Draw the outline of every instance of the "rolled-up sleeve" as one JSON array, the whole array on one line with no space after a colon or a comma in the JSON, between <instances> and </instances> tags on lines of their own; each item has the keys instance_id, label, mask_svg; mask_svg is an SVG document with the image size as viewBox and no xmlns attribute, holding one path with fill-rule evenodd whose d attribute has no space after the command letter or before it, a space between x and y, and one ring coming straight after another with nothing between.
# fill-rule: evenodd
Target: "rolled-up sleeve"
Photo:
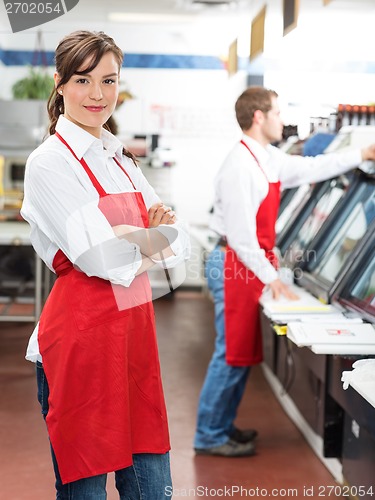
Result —
<instances>
[{"instance_id":1,"label":"rolled-up sleeve","mask_svg":"<svg viewBox=\"0 0 375 500\"><path fill-rule=\"evenodd\" d=\"M178 220L174 225L161 225L156 228L168 241L170 247L174 255L162 259L152 259L155 264L165 268L171 268L175 267L184 261L190 258L191 250L190 236L189 235L186 223Z\"/></svg>"}]
</instances>

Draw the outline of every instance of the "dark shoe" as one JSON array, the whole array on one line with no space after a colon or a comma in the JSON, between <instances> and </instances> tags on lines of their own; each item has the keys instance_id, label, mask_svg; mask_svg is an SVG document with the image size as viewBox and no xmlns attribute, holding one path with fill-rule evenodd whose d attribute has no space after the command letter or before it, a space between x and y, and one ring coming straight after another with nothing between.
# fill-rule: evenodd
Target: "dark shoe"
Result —
<instances>
[{"instance_id":1,"label":"dark shoe","mask_svg":"<svg viewBox=\"0 0 375 500\"><path fill-rule=\"evenodd\" d=\"M238 443L247 443L253 441L258 435L258 434L257 430L253 429L242 430L235 428L235 429L231 435L230 434L230 439Z\"/></svg>"},{"instance_id":2,"label":"dark shoe","mask_svg":"<svg viewBox=\"0 0 375 500\"><path fill-rule=\"evenodd\" d=\"M194 448L197 455L208 455L230 457L237 457L250 456L255 454L255 447L253 442L239 443L230 439L228 442L220 446L209 448L202 449L198 448Z\"/></svg>"}]
</instances>

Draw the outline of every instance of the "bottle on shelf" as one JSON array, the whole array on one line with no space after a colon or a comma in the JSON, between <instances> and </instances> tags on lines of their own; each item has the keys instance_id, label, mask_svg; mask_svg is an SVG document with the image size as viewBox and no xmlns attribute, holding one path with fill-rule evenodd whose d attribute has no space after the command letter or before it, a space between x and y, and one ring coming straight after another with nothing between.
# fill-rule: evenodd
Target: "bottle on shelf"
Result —
<instances>
[{"instance_id":1,"label":"bottle on shelf","mask_svg":"<svg viewBox=\"0 0 375 500\"><path fill-rule=\"evenodd\" d=\"M344 111L344 106L343 104L339 104L337 109L336 126L336 131L338 131L342 126Z\"/></svg>"},{"instance_id":2,"label":"bottle on shelf","mask_svg":"<svg viewBox=\"0 0 375 500\"><path fill-rule=\"evenodd\" d=\"M359 124L359 112L360 108L359 105L354 105L352 106L351 115L351 120L350 124L353 126L358 126Z\"/></svg>"},{"instance_id":3,"label":"bottle on shelf","mask_svg":"<svg viewBox=\"0 0 375 500\"><path fill-rule=\"evenodd\" d=\"M366 126L368 123L368 106L364 105L363 105L361 106L360 107L360 114L359 125L364 126Z\"/></svg>"},{"instance_id":4,"label":"bottle on shelf","mask_svg":"<svg viewBox=\"0 0 375 500\"><path fill-rule=\"evenodd\" d=\"M369 113L368 114L368 125L373 126L375 126L375 105L372 105L368 106Z\"/></svg>"},{"instance_id":5,"label":"bottle on shelf","mask_svg":"<svg viewBox=\"0 0 375 500\"><path fill-rule=\"evenodd\" d=\"M328 117L328 132L333 134L338 131L338 112L331 112Z\"/></svg>"},{"instance_id":6,"label":"bottle on shelf","mask_svg":"<svg viewBox=\"0 0 375 500\"><path fill-rule=\"evenodd\" d=\"M351 125L352 117L352 105L346 104L345 106L344 104L344 109L342 122L342 126L347 126Z\"/></svg>"}]
</instances>

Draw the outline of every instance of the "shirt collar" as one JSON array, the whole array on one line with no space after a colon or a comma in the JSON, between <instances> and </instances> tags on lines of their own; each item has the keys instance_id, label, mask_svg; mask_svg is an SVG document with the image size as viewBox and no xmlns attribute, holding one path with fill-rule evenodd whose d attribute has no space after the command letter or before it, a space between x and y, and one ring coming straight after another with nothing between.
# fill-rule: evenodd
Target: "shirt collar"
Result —
<instances>
[{"instance_id":1,"label":"shirt collar","mask_svg":"<svg viewBox=\"0 0 375 500\"><path fill-rule=\"evenodd\" d=\"M121 158L123 149L123 145L119 139L111 133L105 129L102 129L101 138L104 147L107 152L108 156L114 157L115 155Z\"/></svg>"},{"instance_id":2,"label":"shirt collar","mask_svg":"<svg viewBox=\"0 0 375 500\"><path fill-rule=\"evenodd\" d=\"M252 138L244 134L243 133L242 139L247 145L251 150L259 162L261 164L262 164L266 163L270 155L269 151L258 142Z\"/></svg>"},{"instance_id":3,"label":"shirt collar","mask_svg":"<svg viewBox=\"0 0 375 500\"><path fill-rule=\"evenodd\" d=\"M69 145L79 160L81 159L90 148L97 147L104 148L108 156L113 157L116 155L121 157L123 146L117 137L116 137L108 131L102 128L101 139L97 138L74 123L67 119L62 115L59 116L56 126L56 130Z\"/></svg>"}]
</instances>

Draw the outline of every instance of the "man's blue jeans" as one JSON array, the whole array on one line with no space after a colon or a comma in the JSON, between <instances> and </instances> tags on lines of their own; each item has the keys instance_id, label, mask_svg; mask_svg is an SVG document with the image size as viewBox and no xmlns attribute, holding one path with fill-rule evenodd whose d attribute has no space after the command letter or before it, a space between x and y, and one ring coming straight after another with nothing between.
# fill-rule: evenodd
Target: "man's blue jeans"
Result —
<instances>
[{"instance_id":1,"label":"man's blue jeans","mask_svg":"<svg viewBox=\"0 0 375 500\"><path fill-rule=\"evenodd\" d=\"M172 485L170 471L169 453L164 454L133 454L133 465L124 469L115 472L116 487L119 493L120 500L163 500L171 498ZM83 479L63 485L60 476L55 455L51 446L53 463L56 479L56 500L103 500L107 499L106 488L107 474L104 474ZM41 405L44 419L48 412L48 400L49 390L42 364L37 362L38 399Z\"/></svg>"},{"instance_id":2,"label":"man's blue jeans","mask_svg":"<svg viewBox=\"0 0 375 500\"><path fill-rule=\"evenodd\" d=\"M215 322L216 334L215 349L209 365L199 401L198 410L197 427L194 444L194 448L208 448L220 446L227 442L234 429L234 421L237 414L237 410L243 395L247 379L250 371L250 367L234 367L227 364L225 358L225 318L224 295L224 268L225 252L217 246L210 254L207 261L205 270L208 286L214 300L215 310Z\"/></svg>"}]
</instances>

